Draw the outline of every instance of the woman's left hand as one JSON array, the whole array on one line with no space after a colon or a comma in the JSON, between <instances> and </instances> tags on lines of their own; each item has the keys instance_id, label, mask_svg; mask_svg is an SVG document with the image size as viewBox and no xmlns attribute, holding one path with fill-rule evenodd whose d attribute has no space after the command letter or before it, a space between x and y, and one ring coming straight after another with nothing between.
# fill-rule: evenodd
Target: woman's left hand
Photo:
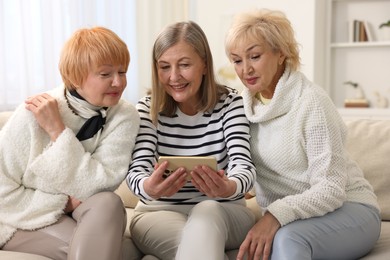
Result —
<instances>
[{"instance_id":1,"label":"woman's left hand","mask_svg":"<svg viewBox=\"0 0 390 260\"><path fill-rule=\"evenodd\" d=\"M196 166L191 173L192 179L192 183L197 189L205 194L209 197L213 198L218 197L224 198L229 197L235 193L236 189L236 183L233 181L228 179L223 170L217 172L213 170L207 166Z\"/></svg>"}]
</instances>

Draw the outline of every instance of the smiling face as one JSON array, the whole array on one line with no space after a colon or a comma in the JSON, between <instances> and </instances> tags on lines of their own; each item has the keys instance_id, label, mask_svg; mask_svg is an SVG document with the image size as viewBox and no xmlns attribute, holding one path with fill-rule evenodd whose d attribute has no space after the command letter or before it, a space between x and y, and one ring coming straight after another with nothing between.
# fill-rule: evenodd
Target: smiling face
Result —
<instances>
[{"instance_id":1,"label":"smiling face","mask_svg":"<svg viewBox=\"0 0 390 260\"><path fill-rule=\"evenodd\" d=\"M245 86L253 93L261 93L262 96L266 98L272 98L278 81L282 75L284 70L284 64L285 56L279 51L274 51L267 45L265 41L257 41L247 40L239 42L231 49L229 57L232 62L233 62L235 70L237 74Z\"/></svg>"},{"instance_id":2,"label":"smiling face","mask_svg":"<svg viewBox=\"0 0 390 260\"><path fill-rule=\"evenodd\" d=\"M206 64L196 52L194 48L184 41L180 41L165 51L157 61L157 66L158 78L165 90L178 104L179 109L184 113L189 115L193 115L197 113L196 106L199 102L199 92L204 74L206 73Z\"/></svg>"},{"instance_id":3,"label":"smiling face","mask_svg":"<svg viewBox=\"0 0 390 260\"><path fill-rule=\"evenodd\" d=\"M110 107L116 105L119 101L124 90L127 84L126 71L124 67L119 65L114 66L114 65L106 64L97 67L90 70L86 78L80 87L76 88L76 91L87 101L91 104L97 106L106 107Z\"/></svg>"}]
</instances>

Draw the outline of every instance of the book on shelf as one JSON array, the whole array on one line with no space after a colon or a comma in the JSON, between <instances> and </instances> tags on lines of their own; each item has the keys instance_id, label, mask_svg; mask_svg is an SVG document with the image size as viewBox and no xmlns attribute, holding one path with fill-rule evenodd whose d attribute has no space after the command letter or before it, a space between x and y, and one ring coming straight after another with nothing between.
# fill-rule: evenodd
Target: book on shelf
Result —
<instances>
[{"instance_id":1,"label":"book on shelf","mask_svg":"<svg viewBox=\"0 0 390 260\"><path fill-rule=\"evenodd\" d=\"M358 20L354 20L349 23L349 33L348 37L350 42L359 42L372 41L373 37L371 29L367 21Z\"/></svg>"},{"instance_id":2,"label":"book on shelf","mask_svg":"<svg viewBox=\"0 0 390 260\"><path fill-rule=\"evenodd\" d=\"M365 99L345 99L344 103L344 107L349 108L365 108L369 107L369 104L367 100Z\"/></svg>"},{"instance_id":3,"label":"book on shelf","mask_svg":"<svg viewBox=\"0 0 390 260\"><path fill-rule=\"evenodd\" d=\"M361 42L368 41L366 30L364 22L360 21L359 26L359 40L357 41Z\"/></svg>"},{"instance_id":4,"label":"book on shelf","mask_svg":"<svg viewBox=\"0 0 390 260\"><path fill-rule=\"evenodd\" d=\"M370 41L374 41L373 34L372 30L371 25L369 22L365 21L363 21L364 26L367 37L367 40Z\"/></svg>"}]
</instances>

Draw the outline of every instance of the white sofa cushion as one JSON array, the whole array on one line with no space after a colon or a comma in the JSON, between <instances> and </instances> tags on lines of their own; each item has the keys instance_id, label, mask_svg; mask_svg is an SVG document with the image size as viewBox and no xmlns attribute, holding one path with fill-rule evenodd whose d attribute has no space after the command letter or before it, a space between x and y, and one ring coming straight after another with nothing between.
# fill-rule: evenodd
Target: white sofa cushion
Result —
<instances>
[{"instance_id":1,"label":"white sofa cushion","mask_svg":"<svg viewBox=\"0 0 390 260\"><path fill-rule=\"evenodd\" d=\"M139 199L131 192L126 183L126 180L124 180L115 192L117 194L120 196L126 208L134 208L138 202Z\"/></svg>"},{"instance_id":2,"label":"white sofa cushion","mask_svg":"<svg viewBox=\"0 0 390 260\"><path fill-rule=\"evenodd\" d=\"M381 215L383 220L390 220L390 205L389 201L390 197L390 121L386 120L353 120L346 122L348 129L347 148L353 159L358 162L364 173L366 179L370 182L374 189L375 194L377 195L379 204L381 209Z\"/></svg>"}]
</instances>

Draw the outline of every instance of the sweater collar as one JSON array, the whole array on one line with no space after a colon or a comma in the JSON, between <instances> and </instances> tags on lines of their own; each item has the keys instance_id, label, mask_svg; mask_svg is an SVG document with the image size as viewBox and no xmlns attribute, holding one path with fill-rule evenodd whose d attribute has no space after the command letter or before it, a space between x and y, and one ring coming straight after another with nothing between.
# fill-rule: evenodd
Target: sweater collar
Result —
<instances>
[{"instance_id":1,"label":"sweater collar","mask_svg":"<svg viewBox=\"0 0 390 260\"><path fill-rule=\"evenodd\" d=\"M256 123L265 122L281 116L289 112L294 103L297 102L298 98L302 91L302 79L303 75L299 72L291 71L287 66L282 76L279 80L276 86L274 95L270 103L267 105L262 104L246 87L242 93L244 104L245 113L247 117L251 123Z\"/></svg>"}]
</instances>

